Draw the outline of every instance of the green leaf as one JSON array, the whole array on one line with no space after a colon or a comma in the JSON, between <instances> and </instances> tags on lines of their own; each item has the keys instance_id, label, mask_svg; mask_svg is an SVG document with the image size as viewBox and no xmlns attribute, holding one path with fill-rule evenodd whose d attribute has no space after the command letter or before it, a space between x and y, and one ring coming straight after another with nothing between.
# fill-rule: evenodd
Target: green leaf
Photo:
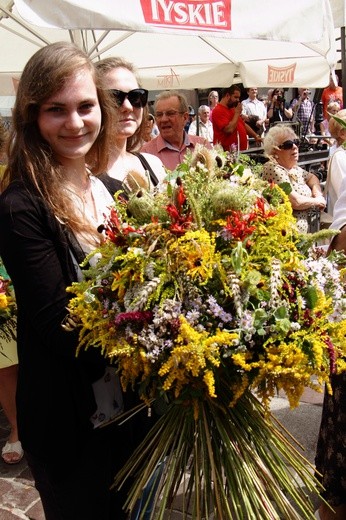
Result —
<instances>
[{"instance_id":1,"label":"green leaf","mask_svg":"<svg viewBox=\"0 0 346 520\"><path fill-rule=\"evenodd\" d=\"M243 265L243 260L247 257L247 253L245 249L240 241L238 241L236 246L233 250L231 254L231 260L234 271L238 274L241 273Z\"/></svg>"},{"instance_id":2,"label":"green leaf","mask_svg":"<svg viewBox=\"0 0 346 520\"><path fill-rule=\"evenodd\" d=\"M275 317L278 319L282 319L287 318L287 308L283 306L282 306L277 309L276 309L275 313Z\"/></svg>"},{"instance_id":3,"label":"green leaf","mask_svg":"<svg viewBox=\"0 0 346 520\"><path fill-rule=\"evenodd\" d=\"M254 313L254 326L256 329L264 323L268 318L268 316L265 310L263 309L256 309Z\"/></svg>"},{"instance_id":4,"label":"green leaf","mask_svg":"<svg viewBox=\"0 0 346 520\"><path fill-rule=\"evenodd\" d=\"M318 296L316 288L313 286L309 286L309 287L305 289L302 293L306 301L307 306L309 309L313 309L316 305L318 300Z\"/></svg>"},{"instance_id":5,"label":"green leaf","mask_svg":"<svg viewBox=\"0 0 346 520\"><path fill-rule=\"evenodd\" d=\"M283 183L279 183L278 186L284 191L286 195L289 195L292 191L292 187L290 183L284 182Z\"/></svg>"},{"instance_id":6,"label":"green leaf","mask_svg":"<svg viewBox=\"0 0 346 520\"><path fill-rule=\"evenodd\" d=\"M291 327L290 320L286 318L284 319L280 319L276 321L276 328L277 332L286 334L290 331Z\"/></svg>"}]
</instances>

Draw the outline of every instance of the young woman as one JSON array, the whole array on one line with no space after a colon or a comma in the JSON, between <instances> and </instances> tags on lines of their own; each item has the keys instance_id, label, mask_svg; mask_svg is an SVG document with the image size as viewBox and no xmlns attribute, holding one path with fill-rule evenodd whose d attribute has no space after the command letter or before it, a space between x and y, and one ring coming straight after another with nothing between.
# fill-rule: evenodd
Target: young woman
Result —
<instances>
[{"instance_id":1,"label":"young woman","mask_svg":"<svg viewBox=\"0 0 346 520\"><path fill-rule=\"evenodd\" d=\"M144 140L147 126L147 117L149 113L147 106L148 91L140 88L134 65L121 58L111 57L97 62L96 67L103 78L106 86L111 92L115 102L118 121L113 137L112 147L106 171L100 178L113 195L116 190L137 185L151 189L164 181L166 174L161 160L151 154L137 152Z\"/></svg>"},{"instance_id":2,"label":"young woman","mask_svg":"<svg viewBox=\"0 0 346 520\"><path fill-rule=\"evenodd\" d=\"M97 428L103 414L114 415L122 409L121 395L116 384L112 385L108 395L107 381L112 377L101 354L96 348L76 354L79 333L74 330L68 332L61 326L67 314L68 296L65 288L81 276L79 264L88 252L100 243L102 237L97 230L113 199L102 183L91 174L105 171L114 130L114 103L106 90L102 88L95 69L87 56L76 45L60 42L42 48L29 60L22 73L13 114L13 126L8 154L8 164L3 183L5 190L0 197L0 254L14 286L18 308L17 336L19 364L17 407L19 435L44 507L46 520L104 520L126 518L109 487L116 470L126 458L130 443L127 427Z\"/></svg>"}]
</instances>

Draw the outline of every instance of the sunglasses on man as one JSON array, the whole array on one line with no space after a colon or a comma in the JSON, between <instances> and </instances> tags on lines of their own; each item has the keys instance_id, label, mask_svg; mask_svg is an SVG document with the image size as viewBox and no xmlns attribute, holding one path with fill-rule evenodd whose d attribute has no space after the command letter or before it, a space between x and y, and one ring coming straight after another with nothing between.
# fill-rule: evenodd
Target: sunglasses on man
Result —
<instances>
[{"instance_id":1,"label":"sunglasses on man","mask_svg":"<svg viewBox=\"0 0 346 520\"><path fill-rule=\"evenodd\" d=\"M128 92L124 92L120 90L116 89L109 89L115 99L118 107L120 108L124 102L127 97L131 105L135 108L143 108L147 104L148 96L148 90L140 88L136 88Z\"/></svg>"},{"instance_id":2,"label":"sunglasses on man","mask_svg":"<svg viewBox=\"0 0 346 520\"><path fill-rule=\"evenodd\" d=\"M292 149L294 145L298 146L300 142L300 140L299 139L295 139L293 140L288 140L284 141L281 145L278 146L279 149L287 150Z\"/></svg>"}]
</instances>

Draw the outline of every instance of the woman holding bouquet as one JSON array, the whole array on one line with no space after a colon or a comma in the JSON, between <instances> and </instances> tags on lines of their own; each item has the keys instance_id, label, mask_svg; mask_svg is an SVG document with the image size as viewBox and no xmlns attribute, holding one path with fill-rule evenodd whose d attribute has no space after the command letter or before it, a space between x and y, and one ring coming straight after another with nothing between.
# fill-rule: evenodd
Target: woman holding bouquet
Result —
<instances>
[{"instance_id":1,"label":"woman holding bouquet","mask_svg":"<svg viewBox=\"0 0 346 520\"><path fill-rule=\"evenodd\" d=\"M102 242L102 236L97 230L113 199L104 186L92 173L105 171L114 128L114 104L107 91L103 89L96 70L86 54L73 44L62 42L43 47L29 60L21 76L14 109L7 168L3 182L4 191L0 199L0 253L15 289L18 311L17 335L19 364L17 407L19 435L44 507L46 520L104 520L126 518L120 505L111 500L110 485L117 468L121 466L129 448L127 426L96 428L102 420L122 410L121 392L110 372L106 372L106 362L100 351L95 348L76 354L79 333L71 327L63 328L69 297L65 288L81 278L80 263L86 254ZM122 447L112 454L111 444Z\"/></svg>"}]
</instances>

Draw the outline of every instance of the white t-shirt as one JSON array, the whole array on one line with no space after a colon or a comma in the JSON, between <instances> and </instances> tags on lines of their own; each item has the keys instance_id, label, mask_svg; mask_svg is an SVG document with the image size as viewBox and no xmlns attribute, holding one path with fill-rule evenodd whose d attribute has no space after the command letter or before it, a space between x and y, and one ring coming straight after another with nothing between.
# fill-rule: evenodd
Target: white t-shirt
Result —
<instances>
[{"instance_id":1,"label":"white t-shirt","mask_svg":"<svg viewBox=\"0 0 346 520\"><path fill-rule=\"evenodd\" d=\"M330 157L328 167L328 175L326 183L327 210L330 215L334 216L334 208L337 201L341 194L342 190L341 188L344 178L346 178L346 150L342 146L338 146L335 150L332 156Z\"/></svg>"}]
</instances>

